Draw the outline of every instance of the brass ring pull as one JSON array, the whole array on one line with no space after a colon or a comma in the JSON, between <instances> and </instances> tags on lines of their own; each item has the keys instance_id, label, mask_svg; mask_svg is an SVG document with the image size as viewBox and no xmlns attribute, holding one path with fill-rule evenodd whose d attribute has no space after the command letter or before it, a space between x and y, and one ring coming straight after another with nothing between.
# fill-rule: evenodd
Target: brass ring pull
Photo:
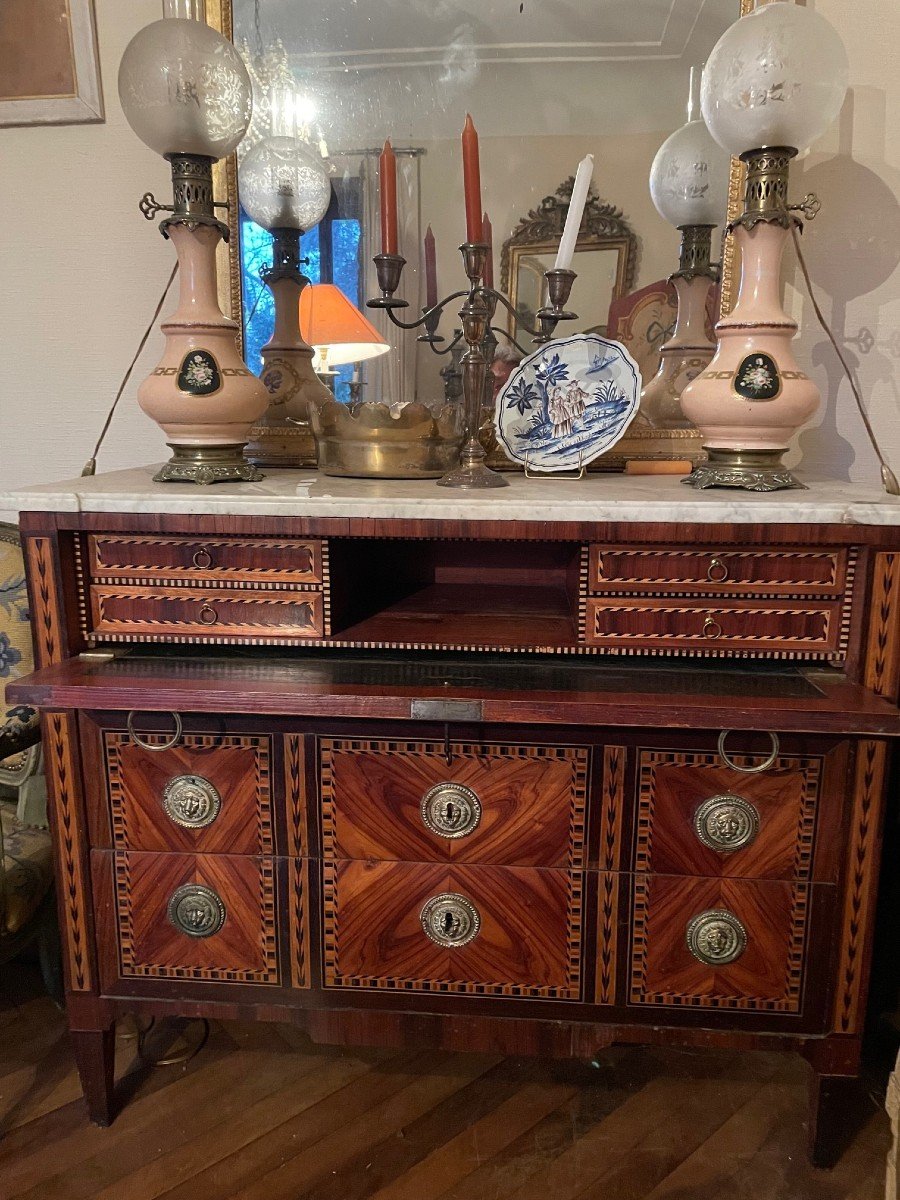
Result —
<instances>
[{"instance_id":1,"label":"brass ring pull","mask_svg":"<svg viewBox=\"0 0 900 1200\"><path fill-rule=\"evenodd\" d=\"M718 745L718 752L724 764L731 769L741 773L750 774L764 773L774 765L778 757L780 749L780 742L777 734L772 732L768 733L771 743L771 752L764 762L756 766L748 767L740 766L731 760L726 751L725 747L726 739L732 730L724 730L719 734Z\"/></svg>"},{"instance_id":2,"label":"brass ring pull","mask_svg":"<svg viewBox=\"0 0 900 1200\"><path fill-rule=\"evenodd\" d=\"M198 569L204 570L209 568L212 564L212 558L209 552L205 547L202 547L193 553L192 560L193 565Z\"/></svg>"},{"instance_id":3,"label":"brass ring pull","mask_svg":"<svg viewBox=\"0 0 900 1200\"><path fill-rule=\"evenodd\" d=\"M208 604L204 604L201 608L199 614L200 621L204 624L209 625L213 625L217 623L219 618L215 608Z\"/></svg>"},{"instance_id":4,"label":"brass ring pull","mask_svg":"<svg viewBox=\"0 0 900 1200\"><path fill-rule=\"evenodd\" d=\"M175 747L181 739L183 731L182 717L176 712L171 713L175 726L174 734L167 741L159 745L144 742L135 731L133 723L135 712L130 711L127 718L127 731L132 744L144 750L151 752L161 752L169 750Z\"/></svg>"},{"instance_id":5,"label":"brass ring pull","mask_svg":"<svg viewBox=\"0 0 900 1200\"><path fill-rule=\"evenodd\" d=\"M710 562L707 571L707 580L716 583L722 583L728 580L729 576L729 572L727 564L717 557L713 557Z\"/></svg>"},{"instance_id":6,"label":"brass ring pull","mask_svg":"<svg viewBox=\"0 0 900 1200\"><path fill-rule=\"evenodd\" d=\"M704 623L702 631L703 635L711 640L715 640L721 637L723 632L722 625L711 617L707 617Z\"/></svg>"}]
</instances>

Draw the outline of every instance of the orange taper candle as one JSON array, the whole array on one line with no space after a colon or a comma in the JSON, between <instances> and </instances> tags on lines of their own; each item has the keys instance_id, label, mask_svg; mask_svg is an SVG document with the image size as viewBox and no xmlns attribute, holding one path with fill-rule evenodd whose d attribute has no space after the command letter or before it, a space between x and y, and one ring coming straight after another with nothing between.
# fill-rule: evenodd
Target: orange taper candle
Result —
<instances>
[{"instance_id":1,"label":"orange taper candle","mask_svg":"<svg viewBox=\"0 0 900 1200\"><path fill-rule=\"evenodd\" d=\"M380 208L382 253L394 255L398 253L397 184L396 159L390 140L386 140L379 161Z\"/></svg>"},{"instance_id":2,"label":"orange taper candle","mask_svg":"<svg viewBox=\"0 0 900 1200\"><path fill-rule=\"evenodd\" d=\"M489 247L489 249L485 264L483 283L486 288L494 288L494 253L492 224L486 211L483 215L481 241Z\"/></svg>"},{"instance_id":3,"label":"orange taper candle","mask_svg":"<svg viewBox=\"0 0 900 1200\"><path fill-rule=\"evenodd\" d=\"M464 183L466 214L467 239L468 243L480 243L482 232L482 219L480 165L478 135L469 113L467 115L462 137Z\"/></svg>"}]
</instances>

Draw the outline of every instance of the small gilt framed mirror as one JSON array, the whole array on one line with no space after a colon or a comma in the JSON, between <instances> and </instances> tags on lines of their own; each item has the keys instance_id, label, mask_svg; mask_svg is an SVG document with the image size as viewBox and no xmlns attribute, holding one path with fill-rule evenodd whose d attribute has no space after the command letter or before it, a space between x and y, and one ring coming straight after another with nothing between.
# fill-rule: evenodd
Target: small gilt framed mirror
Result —
<instances>
[{"instance_id":1,"label":"small gilt framed mirror","mask_svg":"<svg viewBox=\"0 0 900 1200\"><path fill-rule=\"evenodd\" d=\"M579 275L579 312L578 331L606 334L609 309L613 300L629 293L635 280L639 241L621 211L603 200L591 189L577 242L573 268ZM501 287L517 313L530 325L534 325L536 311L548 302L544 272L553 267L569 205L574 179L570 177L560 185L555 194L544 198L537 207L520 219L501 249ZM513 333L513 318L509 317L509 332Z\"/></svg>"}]
</instances>

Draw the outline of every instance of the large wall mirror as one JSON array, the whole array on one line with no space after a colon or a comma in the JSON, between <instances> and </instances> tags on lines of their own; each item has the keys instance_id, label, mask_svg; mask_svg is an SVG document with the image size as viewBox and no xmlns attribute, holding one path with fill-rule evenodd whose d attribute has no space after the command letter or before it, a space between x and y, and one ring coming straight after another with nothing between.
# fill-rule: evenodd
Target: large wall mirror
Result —
<instances>
[{"instance_id":1,"label":"large wall mirror","mask_svg":"<svg viewBox=\"0 0 900 1200\"><path fill-rule=\"evenodd\" d=\"M435 238L438 284L441 296L464 286L458 246L466 237L459 133L470 111L480 134L483 203L493 226L496 277L516 304L529 312L540 299L540 272L553 252L553 237L529 240L522 229L547 201L565 204L565 184L587 152L596 158L590 211L616 215L607 246L587 227L574 264L579 273L570 305L581 317L582 329L605 329L611 299L665 278L677 267L679 234L655 212L648 190L649 167L662 141L685 120L690 68L703 62L721 33L741 14L742 0L585 0L333 0L231 0L209 0L244 51L254 76L256 114L247 145L269 133L287 103L296 126L329 158L334 200L323 222L303 238L306 272L312 280L336 282L360 307L377 292L371 258L378 250L378 152L389 136L399 159L400 250L408 261L401 292L416 312L424 302L423 239L429 225ZM342 368L337 395L357 394L394 401L435 398L442 393L441 359L414 338L390 327L383 313L368 314L383 325L392 353L359 367ZM258 272L270 253L270 238L242 215L234 252L239 254L246 358L258 370L259 349L271 333L272 311ZM450 309L439 332L451 339L456 322Z\"/></svg>"}]
</instances>

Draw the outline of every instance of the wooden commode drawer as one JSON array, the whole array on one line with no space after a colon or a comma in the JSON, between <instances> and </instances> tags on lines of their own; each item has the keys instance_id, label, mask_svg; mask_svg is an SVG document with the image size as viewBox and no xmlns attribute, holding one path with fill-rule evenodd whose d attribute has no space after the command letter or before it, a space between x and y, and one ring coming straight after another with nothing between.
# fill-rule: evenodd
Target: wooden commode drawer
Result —
<instances>
[{"instance_id":1,"label":"wooden commode drawer","mask_svg":"<svg viewBox=\"0 0 900 1200\"><path fill-rule=\"evenodd\" d=\"M88 537L90 574L92 579L150 578L155 581L179 583L212 583L247 582L271 586L278 584L300 585L321 583L323 578L321 544L318 540L213 538L93 534Z\"/></svg>"},{"instance_id":2,"label":"wooden commode drawer","mask_svg":"<svg viewBox=\"0 0 900 1200\"><path fill-rule=\"evenodd\" d=\"M128 732L107 730L102 734L105 753L112 842L116 849L227 854L265 855L274 853L270 771L271 753L269 737L183 733L178 744L166 749L167 735L140 733L144 746L135 744Z\"/></svg>"},{"instance_id":3,"label":"wooden commode drawer","mask_svg":"<svg viewBox=\"0 0 900 1200\"><path fill-rule=\"evenodd\" d=\"M814 885L803 883L638 875L635 879L629 998L631 1004L681 1008L690 1007L768 1013L799 1013L803 1005L803 982ZM822 1010L825 997L814 997L812 1006Z\"/></svg>"},{"instance_id":4,"label":"wooden commode drawer","mask_svg":"<svg viewBox=\"0 0 900 1200\"><path fill-rule=\"evenodd\" d=\"M620 598L611 596L587 598L585 636L588 644L619 652L638 652L694 649L715 653L743 650L766 654L823 656L837 653L840 647L842 606L839 601L805 601L789 602L742 600L704 601L698 598L677 600Z\"/></svg>"},{"instance_id":5,"label":"wooden commode drawer","mask_svg":"<svg viewBox=\"0 0 900 1200\"><path fill-rule=\"evenodd\" d=\"M408 863L343 861L324 864L323 930L326 986L445 993L578 999L580 994L583 877L579 873L529 868L450 866Z\"/></svg>"},{"instance_id":6,"label":"wooden commode drawer","mask_svg":"<svg viewBox=\"0 0 900 1200\"><path fill-rule=\"evenodd\" d=\"M97 926L106 948L103 987L114 988L116 977L199 980L218 982L276 984L279 980L277 940L275 865L273 858L99 851L92 852L92 871L97 880L99 894L111 886L114 899L115 923L104 912L97 913Z\"/></svg>"},{"instance_id":7,"label":"wooden commode drawer","mask_svg":"<svg viewBox=\"0 0 900 1200\"><path fill-rule=\"evenodd\" d=\"M234 638L246 641L318 638L324 634L323 598L320 592L308 591L194 590L175 588L107 586L94 585L90 588L93 635L106 640L194 640Z\"/></svg>"},{"instance_id":8,"label":"wooden commode drawer","mask_svg":"<svg viewBox=\"0 0 900 1200\"><path fill-rule=\"evenodd\" d=\"M324 855L334 858L483 863L577 869L584 865L588 750L576 747L451 744L448 756L443 745L424 742L326 739L320 747Z\"/></svg>"},{"instance_id":9,"label":"wooden commode drawer","mask_svg":"<svg viewBox=\"0 0 900 1200\"><path fill-rule=\"evenodd\" d=\"M813 854L826 755L779 755L768 769L760 771L764 757L741 755L730 756L741 771L725 765L717 752L639 749L637 763L637 811L634 870L661 874L787 880L829 877L836 865L823 858L815 872ZM836 770L847 767L844 746L833 752Z\"/></svg>"},{"instance_id":10,"label":"wooden commode drawer","mask_svg":"<svg viewBox=\"0 0 900 1200\"><path fill-rule=\"evenodd\" d=\"M588 591L599 592L622 590L630 592L669 591L699 592L724 594L749 592L770 595L843 595L847 570L847 551L843 549L724 549L712 546L650 547L639 548L595 544L590 547Z\"/></svg>"}]
</instances>

